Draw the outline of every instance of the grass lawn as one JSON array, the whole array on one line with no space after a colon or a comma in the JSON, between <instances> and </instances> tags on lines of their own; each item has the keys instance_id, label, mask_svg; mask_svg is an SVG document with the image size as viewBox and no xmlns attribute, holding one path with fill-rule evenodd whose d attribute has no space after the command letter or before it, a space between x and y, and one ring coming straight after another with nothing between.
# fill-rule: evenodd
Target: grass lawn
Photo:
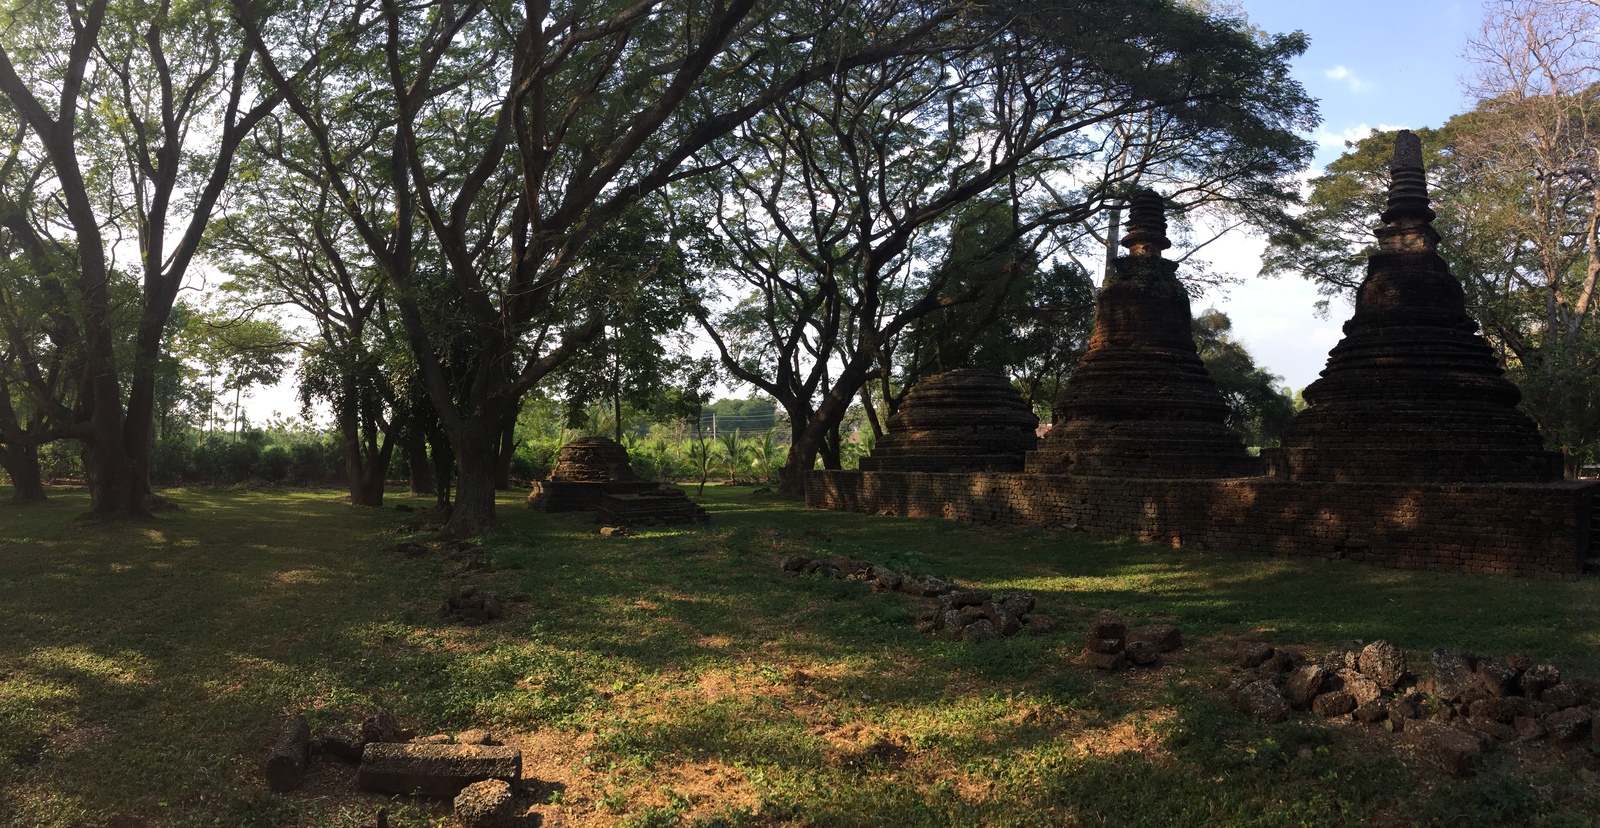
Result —
<instances>
[{"instance_id":1,"label":"grass lawn","mask_svg":"<svg viewBox=\"0 0 1600 828\"><path fill-rule=\"evenodd\" d=\"M363 826L384 806L394 827L443 824L449 804L355 793L351 769L319 760L305 788L282 796L266 790L259 770L283 712L309 711L316 730L386 707L423 734L486 726L522 748L533 792L524 826L901 825L1592 825L1600 821L1600 785L1543 747L1499 750L1474 779L1455 780L1409 754L1383 731L1298 717L1270 726L1234 713L1223 695L1233 643L1245 638L1299 645L1312 654L1349 641L1386 638L1408 649L1415 669L1436 646L1553 660L1568 674L1600 679L1600 579L1541 581L1389 571L1342 563L1250 558L1064 533L818 512L743 489L706 489L712 526L602 539L586 515L529 513L510 492L502 502L503 532L485 540L494 572L452 576L442 555L408 558L393 551L412 515L346 507L334 491L168 491L183 509L137 525L82 522L86 495L62 489L40 507L0 507L0 824L23 826ZM974 644L925 639L911 630L921 602L854 583L782 575L776 562L790 553L851 555L984 588L1026 588L1063 627L1060 635ZM1106 676L1073 664L1089 614L1101 608L1179 624L1188 644L1162 669ZM443 598L466 583L531 598L482 628L446 624L434 612Z\"/></svg>"}]
</instances>

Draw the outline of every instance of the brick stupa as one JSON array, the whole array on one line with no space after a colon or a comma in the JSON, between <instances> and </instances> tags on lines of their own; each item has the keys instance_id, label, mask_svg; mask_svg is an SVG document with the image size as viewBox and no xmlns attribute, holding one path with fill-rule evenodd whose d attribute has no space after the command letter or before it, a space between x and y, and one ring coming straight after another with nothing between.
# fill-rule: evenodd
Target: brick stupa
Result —
<instances>
[{"instance_id":1,"label":"brick stupa","mask_svg":"<svg viewBox=\"0 0 1600 828\"><path fill-rule=\"evenodd\" d=\"M1535 424L1516 407L1521 392L1505 378L1495 356L1466 309L1464 291L1436 250L1440 237L1433 227L1419 138L1406 130L1397 135L1388 201L1377 236L1379 250L1369 257L1368 273L1357 294L1354 316L1344 325L1345 338L1332 350L1322 375L1302 392L1308 406L1285 431L1280 450L1265 452L1271 474L1295 480L1367 482L1546 482L1562 478L1560 455L1546 451Z\"/></svg>"},{"instance_id":2,"label":"brick stupa","mask_svg":"<svg viewBox=\"0 0 1600 828\"><path fill-rule=\"evenodd\" d=\"M593 510L597 508L602 497L608 494L638 493L658 488L656 483L640 479L632 468L625 448L614 440L602 437L579 437L562 446L558 453L556 464L547 480L535 482L525 505L529 508L553 512Z\"/></svg>"},{"instance_id":3,"label":"brick stupa","mask_svg":"<svg viewBox=\"0 0 1600 828\"><path fill-rule=\"evenodd\" d=\"M1121 242L1129 253L1114 260L1110 275L1097 296L1095 325L1088 349L1054 409L1055 425L1025 463L1028 473L1154 478L1208 478L1244 476L1259 473L1259 461L1249 456L1238 437L1224 425L1229 410L1198 355L1194 342L1188 292L1175 276L1179 264L1162 258L1161 251L1169 247L1162 197L1146 189L1131 197L1129 231Z\"/></svg>"},{"instance_id":4,"label":"brick stupa","mask_svg":"<svg viewBox=\"0 0 1600 828\"><path fill-rule=\"evenodd\" d=\"M975 472L980 471L1021 472L1026 454L1036 446L1038 419L1026 401L1006 377L996 372L976 369L959 369L926 377L914 385L888 423L888 432L877 442L870 456L859 461L862 471Z\"/></svg>"},{"instance_id":5,"label":"brick stupa","mask_svg":"<svg viewBox=\"0 0 1600 828\"><path fill-rule=\"evenodd\" d=\"M621 526L703 523L707 520L706 512L680 489L641 479L632 468L625 448L614 440L601 437L582 437L565 444L559 452L556 465L548 479L534 483L525 506L552 512L596 510L598 522Z\"/></svg>"}]
</instances>

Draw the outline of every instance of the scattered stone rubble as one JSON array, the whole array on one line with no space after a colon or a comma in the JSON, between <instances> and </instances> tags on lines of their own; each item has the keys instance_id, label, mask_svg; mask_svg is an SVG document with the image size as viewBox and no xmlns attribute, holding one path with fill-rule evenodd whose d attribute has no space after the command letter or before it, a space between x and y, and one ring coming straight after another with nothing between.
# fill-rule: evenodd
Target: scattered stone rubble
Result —
<instances>
[{"instance_id":1,"label":"scattered stone rubble","mask_svg":"<svg viewBox=\"0 0 1600 828\"><path fill-rule=\"evenodd\" d=\"M433 546L416 540L399 542L395 548L395 553L409 557L422 557L438 551L449 565L450 574L457 575L469 572L485 572L492 571L485 547L467 540L448 540Z\"/></svg>"},{"instance_id":2,"label":"scattered stone rubble","mask_svg":"<svg viewBox=\"0 0 1600 828\"><path fill-rule=\"evenodd\" d=\"M502 618L507 604L528 601L526 593L517 593L505 596L490 592L473 585L462 586L456 594L445 599L438 611L439 615L447 620L470 626L476 626Z\"/></svg>"},{"instance_id":3,"label":"scattered stone rubble","mask_svg":"<svg viewBox=\"0 0 1600 828\"><path fill-rule=\"evenodd\" d=\"M1032 594L1019 591L1002 592L994 595L982 590L954 590L938 597L936 606L919 617L918 632L936 633L950 640L979 642L1026 633L1032 635L1045 635L1055 630L1055 620L1034 611L1036 600Z\"/></svg>"},{"instance_id":4,"label":"scattered stone rubble","mask_svg":"<svg viewBox=\"0 0 1600 828\"><path fill-rule=\"evenodd\" d=\"M509 828L513 823L515 816L514 792L511 784L501 779L489 779L467 785L454 799L454 816L463 828Z\"/></svg>"},{"instance_id":5,"label":"scattered stone rubble","mask_svg":"<svg viewBox=\"0 0 1600 828\"><path fill-rule=\"evenodd\" d=\"M962 589L956 584L931 576L919 576L894 570L865 560L839 557L816 558L796 555L782 559L781 570L792 575L811 574L838 579L869 582L875 592L896 592L914 597L935 598L938 602L919 616L916 629L925 634L937 634L950 640L983 641L1027 632L1034 635L1048 634L1056 628L1054 620L1034 611L1035 599L1030 593L1011 591L992 595L986 591Z\"/></svg>"},{"instance_id":6,"label":"scattered stone rubble","mask_svg":"<svg viewBox=\"0 0 1600 828\"><path fill-rule=\"evenodd\" d=\"M386 794L418 795L454 799L454 816L460 828L508 828L515 823L516 809L515 797L522 772L521 750L503 745L489 730L477 729L418 737L415 730L403 728L391 712L381 711L365 718L358 727L333 729L311 736L304 715L287 716L264 768L270 789L283 793L298 788L314 755L358 765L356 783L362 790ZM386 814L380 812L379 825L386 823Z\"/></svg>"},{"instance_id":7,"label":"scattered stone rubble","mask_svg":"<svg viewBox=\"0 0 1600 828\"><path fill-rule=\"evenodd\" d=\"M1500 744L1544 742L1579 746L1569 751L1571 758L1591 770L1600 769L1600 760L1586 747L1595 713L1584 704L1598 700L1589 684L1564 681L1557 667L1515 655L1503 661L1475 654L1436 648L1429 656L1433 675L1419 679L1410 671L1405 652L1388 641L1375 641L1357 650L1333 650L1315 663L1293 648L1248 642L1238 648L1238 674L1227 691L1240 711L1270 721L1282 721L1293 711L1308 711L1323 718L1351 720L1397 733L1426 757L1456 776L1471 775L1481 754Z\"/></svg>"},{"instance_id":8,"label":"scattered stone rubble","mask_svg":"<svg viewBox=\"0 0 1600 828\"><path fill-rule=\"evenodd\" d=\"M311 755L310 729L307 720L303 715L289 715L284 718L278 739L274 744L265 763L264 772L269 789L278 793L293 790L302 784Z\"/></svg>"},{"instance_id":9,"label":"scattered stone rubble","mask_svg":"<svg viewBox=\"0 0 1600 828\"><path fill-rule=\"evenodd\" d=\"M422 743L374 743L366 746L357 773L357 785L364 790L381 793L410 794L444 798L454 798L465 788L475 782L496 778L511 786L521 778L521 751L515 748L500 746Z\"/></svg>"},{"instance_id":10,"label":"scattered stone rubble","mask_svg":"<svg viewBox=\"0 0 1600 828\"><path fill-rule=\"evenodd\" d=\"M794 554L783 559L780 566L783 572L796 575L813 574L843 580L869 581L874 590L898 592L915 597L936 597L956 591L956 585L932 576L921 577L896 571L864 560L838 557L815 558Z\"/></svg>"},{"instance_id":11,"label":"scattered stone rubble","mask_svg":"<svg viewBox=\"0 0 1600 828\"><path fill-rule=\"evenodd\" d=\"M1149 667L1160 666L1160 654L1174 651L1182 646L1181 632L1176 626L1168 624L1153 624L1129 628L1124 619L1108 611L1101 611L1091 621L1087 634L1085 648L1081 655L1083 663L1101 670L1116 670L1126 665Z\"/></svg>"}]
</instances>

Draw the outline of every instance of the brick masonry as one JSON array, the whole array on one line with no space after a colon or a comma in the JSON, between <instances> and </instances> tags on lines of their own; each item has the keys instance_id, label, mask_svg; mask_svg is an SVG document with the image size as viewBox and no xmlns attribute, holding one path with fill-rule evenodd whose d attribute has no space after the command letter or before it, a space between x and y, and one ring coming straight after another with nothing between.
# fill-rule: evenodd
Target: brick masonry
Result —
<instances>
[{"instance_id":1,"label":"brick masonry","mask_svg":"<svg viewBox=\"0 0 1600 828\"><path fill-rule=\"evenodd\" d=\"M1554 578L1577 577L1588 554L1591 500L1598 483L1581 481L1534 484L1423 484L1305 481L1268 477L1217 479L1154 479L995 473L944 474L892 472L813 471L806 482L807 507L977 522L1046 526L1186 546L1259 554L1349 560L1386 567Z\"/></svg>"}]
</instances>

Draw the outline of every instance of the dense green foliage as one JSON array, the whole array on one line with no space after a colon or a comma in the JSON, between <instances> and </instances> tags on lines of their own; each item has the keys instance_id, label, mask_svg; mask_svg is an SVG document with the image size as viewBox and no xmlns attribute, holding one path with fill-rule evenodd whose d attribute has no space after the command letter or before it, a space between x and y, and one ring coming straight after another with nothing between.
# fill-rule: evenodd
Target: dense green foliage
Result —
<instances>
[{"instance_id":1,"label":"dense green foliage","mask_svg":"<svg viewBox=\"0 0 1600 828\"><path fill-rule=\"evenodd\" d=\"M786 411L792 435L782 488L797 493L818 456L827 468L841 465L843 419L862 392L890 400L928 369L968 361L988 334L968 327L1069 322L1055 333L1070 341L1028 356L1048 363L1026 379L1029 390L1069 365L1084 306L1067 300L1053 309L1062 319L1017 307L1080 291L1083 268L1042 266L1049 257L1063 262L1093 247L1105 214L1137 187L1171 188L1182 211L1235 213L1247 221L1278 215L1295 197L1286 180L1309 159L1310 147L1296 132L1316 122L1315 106L1288 73L1288 61L1306 47L1301 35L1265 36L1242 23L1165 0L1066 1L1057 3L982 7L949 30L964 48L930 54L911 52L821 80L769 109L700 155L717 173L716 185L669 188L668 197L690 225L708 228L708 240L696 249L721 307L708 302L695 314L732 378L770 395Z\"/></svg>"},{"instance_id":2,"label":"dense green foliage","mask_svg":"<svg viewBox=\"0 0 1600 828\"><path fill-rule=\"evenodd\" d=\"M1253 358L1243 346L1231 337L1232 323L1226 314L1212 308L1198 315L1192 323L1199 356L1231 411L1226 424L1238 434L1248 447L1275 447L1281 432L1286 428L1296 412L1295 398L1281 383L1281 378L1256 365Z\"/></svg>"}]
</instances>

